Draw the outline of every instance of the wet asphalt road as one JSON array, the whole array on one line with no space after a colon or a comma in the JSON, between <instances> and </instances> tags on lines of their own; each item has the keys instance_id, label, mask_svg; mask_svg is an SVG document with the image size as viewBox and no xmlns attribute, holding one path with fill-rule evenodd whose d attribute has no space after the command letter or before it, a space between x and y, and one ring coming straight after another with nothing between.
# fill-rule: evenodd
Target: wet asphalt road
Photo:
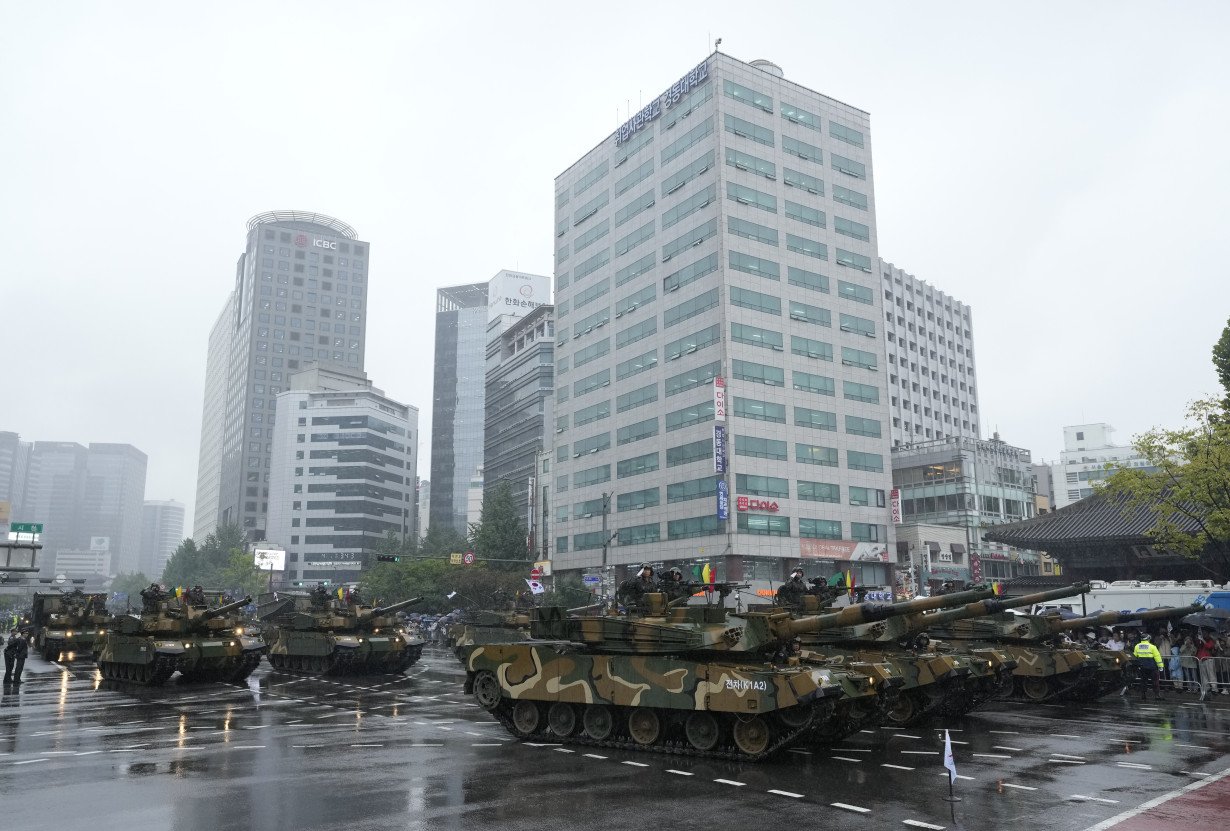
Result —
<instances>
[{"instance_id":1,"label":"wet asphalt road","mask_svg":"<svg viewBox=\"0 0 1230 831\"><path fill-rule=\"evenodd\" d=\"M992 709L918 728L864 731L830 749L785 752L769 763L743 765L684 757L518 743L461 692L462 672L449 653L431 650L402 678L315 679L277 673L264 664L244 687L178 684L149 689L103 685L86 661L53 666L31 656L25 684L0 696L0 812L4 828L194 829L580 829L687 828L760 829L767 823L795 823L808 828L878 829L883 828L1050 829L1081 831L1200 778L1230 768L1230 696L1201 705L1190 695L1145 705L1115 696L1090 706L998 704ZM950 728L958 770L957 825L952 822L942 761L943 727Z\"/></svg>"}]
</instances>

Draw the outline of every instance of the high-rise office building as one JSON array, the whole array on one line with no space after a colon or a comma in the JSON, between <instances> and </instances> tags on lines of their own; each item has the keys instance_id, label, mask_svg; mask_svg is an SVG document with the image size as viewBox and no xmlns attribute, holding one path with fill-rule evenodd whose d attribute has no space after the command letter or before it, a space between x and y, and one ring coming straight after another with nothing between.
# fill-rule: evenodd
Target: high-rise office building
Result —
<instances>
[{"instance_id":1,"label":"high-rise office building","mask_svg":"<svg viewBox=\"0 0 1230 831\"><path fill-rule=\"evenodd\" d=\"M41 540L45 552L53 556L60 550L109 552L112 573L137 572L140 562L142 518L147 461L146 454L128 444L92 443L87 447L76 443L35 441L30 447L17 521L44 523L44 531ZM43 559L48 570L54 567L54 556Z\"/></svg>"},{"instance_id":2,"label":"high-rise office building","mask_svg":"<svg viewBox=\"0 0 1230 831\"><path fill-rule=\"evenodd\" d=\"M14 521L21 522L20 513L20 497L24 484L30 448L30 443L21 441L18 433L7 431L0 431L0 503L7 503L8 511L7 515ZM6 532L8 519L0 514L0 533Z\"/></svg>"},{"instance_id":3,"label":"high-rise office building","mask_svg":"<svg viewBox=\"0 0 1230 831\"><path fill-rule=\"evenodd\" d=\"M1051 481L1052 509L1058 509L1092 495L1096 484L1110 476L1118 468L1153 469L1145 458L1131 445L1118 445L1113 442L1114 428L1105 422L1064 426L1064 449L1060 455L1060 461L1051 465Z\"/></svg>"},{"instance_id":4,"label":"high-rise office building","mask_svg":"<svg viewBox=\"0 0 1230 831\"><path fill-rule=\"evenodd\" d=\"M471 485L480 478L484 452L486 355L490 336L550 300L550 277L505 270L486 282L441 288L437 291L430 477L432 487L429 517L430 526L450 527L462 534L467 533ZM489 324L498 321L501 325L490 331Z\"/></svg>"},{"instance_id":5,"label":"high-rise office building","mask_svg":"<svg viewBox=\"0 0 1230 831\"><path fill-rule=\"evenodd\" d=\"M792 82L771 62L746 63L714 52L556 179L556 363L553 555L556 570L594 567L613 536L607 563L712 560L721 578L779 579L802 558L810 575L852 568L860 582L887 583L893 555L886 495L891 485L882 292L879 285L869 118L865 112Z\"/></svg>"},{"instance_id":6,"label":"high-rise office building","mask_svg":"<svg viewBox=\"0 0 1230 831\"><path fill-rule=\"evenodd\" d=\"M893 447L951 437L979 439L979 418L971 314L969 306L884 260L878 260L883 294L889 401Z\"/></svg>"},{"instance_id":7,"label":"high-rise office building","mask_svg":"<svg viewBox=\"0 0 1230 831\"><path fill-rule=\"evenodd\" d=\"M185 506L177 501L171 500L146 500L143 506L141 555L138 570L152 579L158 579L162 574L168 561L184 538Z\"/></svg>"},{"instance_id":8,"label":"high-rise office building","mask_svg":"<svg viewBox=\"0 0 1230 831\"><path fill-rule=\"evenodd\" d=\"M400 540L412 532L418 433L418 409L389 399L362 374L316 366L294 374L277 400L281 417L274 427L267 536L269 542L286 550L286 580L328 580L334 583L355 581L378 543L392 533Z\"/></svg>"},{"instance_id":9,"label":"high-rise office building","mask_svg":"<svg viewBox=\"0 0 1230 831\"><path fill-rule=\"evenodd\" d=\"M249 541L264 540L268 507L270 464L277 395L287 389L290 375L311 363L362 373L364 367L369 248L346 223L325 215L298 211L275 211L258 215L249 220L246 246L237 263L233 289L210 336L194 527L199 536L222 524L238 524Z\"/></svg>"},{"instance_id":10,"label":"high-rise office building","mask_svg":"<svg viewBox=\"0 0 1230 831\"><path fill-rule=\"evenodd\" d=\"M430 480L420 479L417 484L416 491L416 508L417 512L415 530L416 538L421 540L425 534L429 523L430 493L431 489Z\"/></svg>"},{"instance_id":11,"label":"high-rise office building","mask_svg":"<svg viewBox=\"0 0 1230 831\"><path fill-rule=\"evenodd\" d=\"M553 307L547 305L538 308L495 336L488 346L485 411L484 491L489 494L500 482L510 485L518 515L525 518L527 529L532 525L528 512L536 479L535 471L536 458L546 446L553 421L552 406L554 391L554 353L555 339Z\"/></svg>"}]
</instances>

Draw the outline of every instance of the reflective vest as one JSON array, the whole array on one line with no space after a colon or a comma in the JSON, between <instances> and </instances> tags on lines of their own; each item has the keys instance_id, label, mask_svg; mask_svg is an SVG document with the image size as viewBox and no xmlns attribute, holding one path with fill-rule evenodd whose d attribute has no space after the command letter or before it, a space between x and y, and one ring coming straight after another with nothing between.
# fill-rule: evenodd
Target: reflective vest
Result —
<instances>
[{"instance_id":1,"label":"reflective vest","mask_svg":"<svg viewBox=\"0 0 1230 831\"><path fill-rule=\"evenodd\" d=\"M1152 658L1156 663L1159 669L1163 668L1163 663L1159 650L1150 642L1143 641L1135 645L1133 652L1134 657L1138 659L1143 659Z\"/></svg>"}]
</instances>

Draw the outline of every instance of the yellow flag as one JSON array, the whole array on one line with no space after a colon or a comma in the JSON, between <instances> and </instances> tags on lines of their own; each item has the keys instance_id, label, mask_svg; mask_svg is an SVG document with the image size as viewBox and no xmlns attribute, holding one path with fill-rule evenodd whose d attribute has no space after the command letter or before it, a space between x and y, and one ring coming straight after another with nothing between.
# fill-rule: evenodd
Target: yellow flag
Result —
<instances>
[{"instance_id":1,"label":"yellow flag","mask_svg":"<svg viewBox=\"0 0 1230 831\"><path fill-rule=\"evenodd\" d=\"M712 582L713 572L709 563L707 563L703 566L702 573L702 581L706 583Z\"/></svg>"},{"instance_id":2,"label":"yellow flag","mask_svg":"<svg viewBox=\"0 0 1230 831\"><path fill-rule=\"evenodd\" d=\"M182 586L178 586L175 590L175 596L178 598L182 597L183 591L184 591Z\"/></svg>"},{"instance_id":3,"label":"yellow flag","mask_svg":"<svg viewBox=\"0 0 1230 831\"><path fill-rule=\"evenodd\" d=\"M344 589L341 587L339 587L336 592L339 600L344 599Z\"/></svg>"}]
</instances>

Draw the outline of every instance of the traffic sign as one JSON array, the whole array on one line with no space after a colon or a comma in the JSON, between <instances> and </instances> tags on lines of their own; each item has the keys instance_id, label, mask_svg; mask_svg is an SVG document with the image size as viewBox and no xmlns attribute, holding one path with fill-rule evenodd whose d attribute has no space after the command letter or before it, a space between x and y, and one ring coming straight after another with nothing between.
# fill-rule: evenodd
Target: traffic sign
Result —
<instances>
[{"instance_id":1,"label":"traffic sign","mask_svg":"<svg viewBox=\"0 0 1230 831\"><path fill-rule=\"evenodd\" d=\"M10 532L21 534L41 534L44 530L44 523L10 523Z\"/></svg>"},{"instance_id":2,"label":"traffic sign","mask_svg":"<svg viewBox=\"0 0 1230 831\"><path fill-rule=\"evenodd\" d=\"M542 569L535 567L530 570L530 578L536 581L541 579L543 575Z\"/></svg>"},{"instance_id":3,"label":"traffic sign","mask_svg":"<svg viewBox=\"0 0 1230 831\"><path fill-rule=\"evenodd\" d=\"M450 564L454 565L458 565L462 564L463 560L463 556L460 552L450 553Z\"/></svg>"},{"instance_id":4,"label":"traffic sign","mask_svg":"<svg viewBox=\"0 0 1230 831\"><path fill-rule=\"evenodd\" d=\"M582 581L585 586L597 586L601 584L601 576L597 575L587 575L582 575Z\"/></svg>"},{"instance_id":5,"label":"traffic sign","mask_svg":"<svg viewBox=\"0 0 1230 831\"><path fill-rule=\"evenodd\" d=\"M463 555L462 559L465 565L473 565L476 559L475 555L472 551L468 551Z\"/></svg>"},{"instance_id":6,"label":"traffic sign","mask_svg":"<svg viewBox=\"0 0 1230 831\"><path fill-rule=\"evenodd\" d=\"M64 584L67 580L67 576L63 573L55 574L55 582L58 584Z\"/></svg>"}]
</instances>

